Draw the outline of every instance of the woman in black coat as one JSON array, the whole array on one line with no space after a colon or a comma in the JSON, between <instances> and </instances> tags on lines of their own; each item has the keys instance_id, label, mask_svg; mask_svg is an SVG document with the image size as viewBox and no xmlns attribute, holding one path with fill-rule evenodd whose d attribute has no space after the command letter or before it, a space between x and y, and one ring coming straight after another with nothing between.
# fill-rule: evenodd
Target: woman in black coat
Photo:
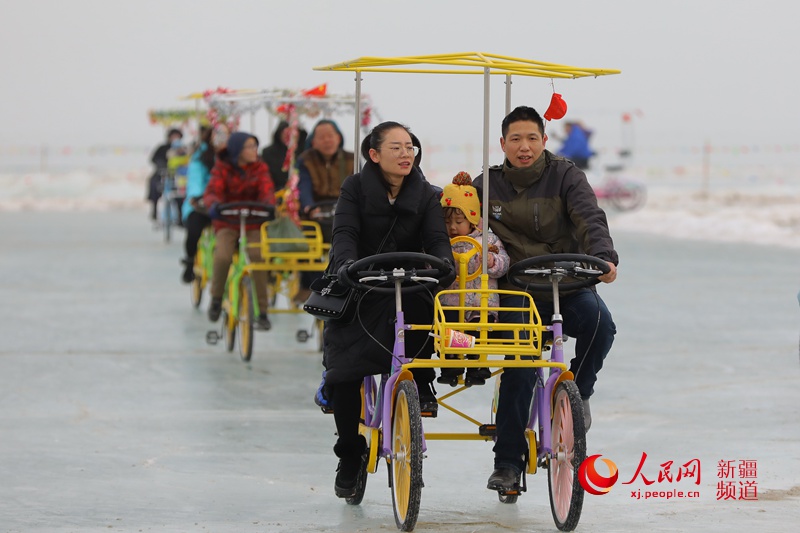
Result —
<instances>
[{"instance_id":1,"label":"woman in black coat","mask_svg":"<svg viewBox=\"0 0 800 533\"><path fill-rule=\"evenodd\" d=\"M414 162L418 149L413 143L409 130L397 122L384 122L374 128L362 143L361 150L366 162L362 172L350 176L343 182L334 218L332 240L332 266L334 273L356 260L378 253L401 251L426 253L445 260L452 269L453 256L438 197ZM355 495L356 477L367 441L357 433L361 410L360 386L365 376L390 372L394 334L393 327L395 316L394 296L367 293L360 302L359 316L350 324L328 323L324 335L325 380L333 405L338 437L334 452L340 459L335 485L336 496L345 498ZM402 297L406 324L430 324L433 320L433 302L425 291ZM435 376L433 369L414 369L414 376L419 390L421 409L435 414L437 406L431 383ZM433 351L431 339L425 331L407 331L405 339L406 355L430 358Z\"/></svg>"},{"instance_id":2,"label":"woman in black coat","mask_svg":"<svg viewBox=\"0 0 800 533\"><path fill-rule=\"evenodd\" d=\"M285 121L281 121L274 132L273 137L272 144L263 149L261 155L263 161L268 165L270 174L276 191L285 187L289 177L289 170L283 170L283 166L286 160L291 131L289 127L289 123ZM299 129L295 153L295 162L304 149L307 133L304 129Z\"/></svg>"}]
</instances>

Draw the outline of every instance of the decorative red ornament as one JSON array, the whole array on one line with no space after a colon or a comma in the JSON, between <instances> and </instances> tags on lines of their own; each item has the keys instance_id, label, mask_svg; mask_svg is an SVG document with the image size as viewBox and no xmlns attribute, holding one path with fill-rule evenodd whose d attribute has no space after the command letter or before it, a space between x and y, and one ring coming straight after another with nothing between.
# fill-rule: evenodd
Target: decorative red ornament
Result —
<instances>
[{"instance_id":1,"label":"decorative red ornament","mask_svg":"<svg viewBox=\"0 0 800 533\"><path fill-rule=\"evenodd\" d=\"M445 199L446 204L449 206L451 205L451 198L446 198L448 199Z\"/></svg>"},{"instance_id":2,"label":"decorative red ornament","mask_svg":"<svg viewBox=\"0 0 800 533\"><path fill-rule=\"evenodd\" d=\"M559 93L553 93L550 104L548 108L543 115L545 119L549 121L553 119L558 120L564 117L567 111L567 105Z\"/></svg>"}]
</instances>

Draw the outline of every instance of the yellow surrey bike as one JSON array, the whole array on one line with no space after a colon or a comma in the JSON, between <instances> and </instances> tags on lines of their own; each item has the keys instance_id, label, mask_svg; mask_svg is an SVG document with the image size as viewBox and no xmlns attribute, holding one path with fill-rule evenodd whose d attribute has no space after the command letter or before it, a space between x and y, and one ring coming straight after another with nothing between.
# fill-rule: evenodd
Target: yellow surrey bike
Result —
<instances>
[{"instance_id":1,"label":"yellow surrey bike","mask_svg":"<svg viewBox=\"0 0 800 533\"><path fill-rule=\"evenodd\" d=\"M190 295L192 306L199 309L202 299L203 293L213 274L213 256L216 240L215 233L212 226L210 225L202 230L195 256L193 266L194 278L190 284Z\"/></svg>"},{"instance_id":2,"label":"yellow surrey bike","mask_svg":"<svg viewBox=\"0 0 800 533\"><path fill-rule=\"evenodd\" d=\"M571 373L564 363L562 326L558 312L558 291L593 284L609 269L606 263L590 256L565 254L527 259L511 266L508 276L521 289L552 287L555 311L552 326L543 325L529 292L488 290L487 253L482 253L481 289L447 291L439 294L477 292L482 296L479 307L445 306L436 296L433 325L406 325L403 320L401 293L436 281L441 273L441 260L425 255L411 259L404 254L384 254L361 259L342 272L343 281L363 290L393 291L396 295L397 322L391 373L381 376L379 386L371 375L364 379L361 433L368 442L354 496L345 500L354 506L362 501L368 473L377 472L378 458L383 458L388 465L396 525L403 531L413 531L418 516L422 485L422 458L428 440L493 440L496 430L494 425L480 422L449 405L446 400L467 388L461 387L437 399L440 405L474 425L473 431L460 433L430 433L423 431L418 394L410 368L495 368L494 376L509 368L534 368L536 375L536 389L526 436L529 446L526 472L532 474L540 467L547 469L551 509L556 526L563 531L574 530L580 518L584 492L578 480L578 469L586 454L583 405ZM617 70L577 67L479 52L400 57L362 57L313 70L355 72L356 101L360 101L362 72L380 72L418 74L481 74L484 82L483 117L483 169L489 169L490 82L492 74L505 77L505 115L511 111L511 79L514 75L549 79L553 89L550 107L543 117L559 119L566 113L566 104L556 92L553 80L597 77L621 73ZM431 330L438 359L422 360L406 358L403 340L405 330ZM521 323L488 322L488 302L490 293L513 296L519 307L491 308L502 313L522 313ZM411 260L424 261L434 269L426 272L395 268ZM515 503L525 484L519 490L499 492L501 502ZM482 219L489 220L488 186L483 188ZM466 310L480 313L479 323L463 321ZM360 127L356 120L354 147L359 145ZM444 314L458 313L458 322L448 322ZM551 348L546 349L545 333L552 334ZM461 280L467 278L461 257ZM366 270L373 263L383 268ZM485 231L482 249L487 250ZM356 151L356 169L360 154Z\"/></svg>"},{"instance_id":3,"label":"yellow surrey bike","mask_svg":"<svg viewBox=\"0 0 800 533\"><path fill-rule=\"evenodd\" d=\"M408 252L395 252L370 256L355 262L340 274L341 281L359 290L394 294L396 305L395 337L391 373L382 375L378 385L374 376L365 376L362 391L362 422L359 428L367 443L354 494L345 500L352 505L361 503L366 487L367 473L376 473L380 457L387 462L396 524L403 531L413 531L419 512L422 486L423 457L429 440L494 440L497 427L492 423L482 423L446 402L450 397L467 389L465 385L438 398L438 404L472 424L472 431L444 433L424 432L418 392L411 368L495 368L495 376L510 368L532 368L536 375L532 409L525 435L529 446L526 473L535 474L539 465L547 469L552 514L558 529L570 531L576 527L581 514L584 492L578 480L579 467L587 455L582 401L572 374L564 363L562 322L558 310L559 283L568 279L562 289L572 289L597 283L597 278L610 269L603 260L579 254L559 254L532 258L513 265L509 275L514 284L530 289L546 285L551 287L555 299L553 325L543 325L529 292L488 289L488 275L481 274L482 289L441 290L434 298L434 324L405 324L402 306L402 294L422 290L430 290L448 271L440 259L424 254ZM437 359L415 359L406 356L404 338L406 330L431 331ZM488 307L490 294L520 297L522 304L514 307ZM518 323L489 322L489 310L504 313L519 313L523 319ZM514 503L526 487L498 493L501 503ZM481 302L478 306L463 305L466 292L480 294ZM460 306L442 305L442 295L459 294ZM468 310L480 313L480 322L465 322L464 315ZM406 269L395 266L410 263L428 264L430 269ZM459 258L461 280L465 279L466 262ZM551 332L553 341L545 350L545 332ZM458 313L457 321L447 321L447 311ZM550 359L543 357L550 350Z\"/></svg>"},{"instance_id":4,"label":"yellow surrey bike","mask_svg":"<svg viewBox=\"0 0 800 533\"><path fill-rule=\"evenodd\" d=\"M278 237L276 232L270 232L276 221L265 222L261 227L261 253L264 262L254 268L269 271L268 294L272 313L303 313L302 309L293 300L300 287L300 273L305 272L324 272L328 265L329 243L324 242L323 224L329 224L335 208L335 202L322 202L312 206L314 212L319 214L315 215L313 220L303 220L299 222L297 235L293 237ZM316 336L318 349L322 351L322 321L315 319L312 327L308 330L299 329L296 334L296 339L300 342L306 342L310 338ZM286 215L279 200L278 215L286 217ZM282 191L278 193L279 197L286 191ZM283 307L282 302L287 302Z\"/></svg>"},{"instance_id":5,"label":"yellow surrey bike","mask_svg":"<svg viewBox=\"0 0 800 533\"><path fill-rule=\"evenodd\" d=\"M213 345L221 338L225 339L225 346L229 352L233 350L237 329L239 333L239 353L242 360L246 362L252 358L254 321L260 312L252 274L255 270L264 270L264 264L251 262L247 253L248 247L259 247L258 243L252 244L247 242L246 225L260 223L274 218L275 206L251 201L239 201L219 205L219 219L239 224L240 232L238 244L238 251L234 253L226 280L222 306L221 332L215 330L207 331L206 342Z\"/></svg>"}]
</instances>

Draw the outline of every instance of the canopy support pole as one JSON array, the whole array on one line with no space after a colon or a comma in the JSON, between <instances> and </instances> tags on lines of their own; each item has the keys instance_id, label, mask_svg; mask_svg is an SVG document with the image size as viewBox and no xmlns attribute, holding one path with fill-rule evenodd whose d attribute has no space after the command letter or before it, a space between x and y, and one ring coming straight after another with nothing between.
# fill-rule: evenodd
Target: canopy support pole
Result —
<instances>
[{"instance_id":1,"label":"canopy support pole","mask_svg":"<svg viewBox=\"0 0 800 533\"><path fill-rule=\"evenodd\" d=\"M512 82L510 73L506 75L506 80L505 85L506 83L505 94L505 117L509 114L511 110L511 86Z\"/></svg>"},{"instance_id":2,"label":"canopy support pole","mask_svg":"<svg viewBox=\"0 0 800 533\"><path fill-rule=\"evenodd\" d=\"M484 113L483 136L483 172L482 225L482 273L488 273L488 208L489 204L488 200L489 186L489 139L490 117L490 68L484 67Z\"/></svg>"},{"instance_id":3,"label":"canopy support pole","mask_svg":"<svg viewBox=\"0 0 800 533\"><path fill-rule=\"evenodd\" d=\"M354 172L359 172L361 167L360 156L360 135L361 111L361 82L360 71L356 69L355 73L356 75L355 80L356 84L355 95L355 118L354 141Z\"/></svg>"}]
</instances>

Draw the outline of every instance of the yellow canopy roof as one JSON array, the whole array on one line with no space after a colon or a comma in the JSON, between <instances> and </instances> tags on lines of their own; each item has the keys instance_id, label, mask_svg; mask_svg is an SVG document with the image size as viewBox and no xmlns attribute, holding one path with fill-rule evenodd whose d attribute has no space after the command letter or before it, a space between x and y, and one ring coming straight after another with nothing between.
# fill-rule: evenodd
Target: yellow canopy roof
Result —
<instances>
[{"instance_id":1,"label":"yellow canopy roof","mask_svg":"<svg viewBox=\"0 0 800 533\"><path fill-rule=\"evenodd\" d=\"M611 69L595 69L570 66L480 52L398 57L373 57L367 56L337 64L313 68L319 71L344 71L454 74L484 74L487 67L492 75L519 75L550 78L575 78L619 74L621 70ZM419 65L429 65L425 68L420 68Z\"/></svg>"}]
</instances>

